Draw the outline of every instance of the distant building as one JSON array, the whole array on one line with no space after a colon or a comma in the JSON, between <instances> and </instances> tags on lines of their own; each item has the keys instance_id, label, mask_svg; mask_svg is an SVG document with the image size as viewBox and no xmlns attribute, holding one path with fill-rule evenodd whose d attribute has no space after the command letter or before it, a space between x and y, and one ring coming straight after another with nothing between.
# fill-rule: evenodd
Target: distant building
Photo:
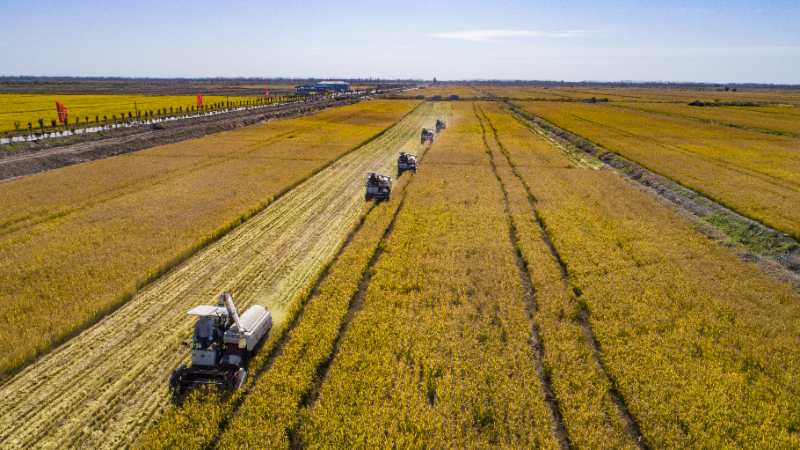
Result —
<instances>
[{"instance_id":1,"label":"distant building","mask_svg":"<svg viewBox=\"0 0 800 450\"><path fill-rule=\"evenodd\" d=\"M351 89L349 83L342 81L321 81L312 85L306 85L296 86L296 92L298 95L321 94L334 92L335 93L347 92Z\"/></svg>"}]
</instances>

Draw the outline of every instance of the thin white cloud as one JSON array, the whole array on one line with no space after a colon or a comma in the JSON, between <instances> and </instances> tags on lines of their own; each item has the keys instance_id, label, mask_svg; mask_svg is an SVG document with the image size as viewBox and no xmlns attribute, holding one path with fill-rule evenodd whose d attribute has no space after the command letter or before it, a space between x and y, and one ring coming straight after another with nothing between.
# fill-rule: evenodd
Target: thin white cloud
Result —
<instances>
[{"instance_id":1,"label":"thin white cloud","mask_svg":"<svg viewBox=\"0 0 800 450\"><path fill-rule=\"evenodd\" d=\"M467 31L441 32L432 33L429 36L438 38L460 40L476 42L483 42L496 40L505 38L520 37L564 38L570 38L582 36L590 33L585 30L572 30L552 31L530 30L469 30Z\"/></svg>"}]
</instances>

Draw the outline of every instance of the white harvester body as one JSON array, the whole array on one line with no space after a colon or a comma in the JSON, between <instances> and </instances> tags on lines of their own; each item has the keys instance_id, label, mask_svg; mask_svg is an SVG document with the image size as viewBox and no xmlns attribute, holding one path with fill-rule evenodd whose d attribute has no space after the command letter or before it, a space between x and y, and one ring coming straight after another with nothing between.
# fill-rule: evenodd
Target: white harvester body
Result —
<instances>
[{"instance_id":1,"label":"white harvester body","mask_svg":"<svg viewBox=\"0 0 800 450\"><path fill-rule=\"evenodd\" d=\"M263 306L253 305L240 317L230 293L220 294L218 306L200 305L190 310L187 314L197 317L192 342L191 366L182 365L174 372L171 381L171 387L178 392L185 388L200 384L216 384L235 389L242 385L246 376L246 365L252 353L263 340L273 325L271 314Z\"/></svg>"}]
</instances>

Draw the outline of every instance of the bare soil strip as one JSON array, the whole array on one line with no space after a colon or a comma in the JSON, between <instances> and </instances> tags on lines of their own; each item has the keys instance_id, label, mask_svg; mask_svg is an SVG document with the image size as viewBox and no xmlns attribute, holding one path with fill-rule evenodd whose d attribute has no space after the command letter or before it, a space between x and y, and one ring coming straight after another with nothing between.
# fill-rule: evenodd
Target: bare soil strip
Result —
<instances>
[{"instance_id":1,"label":"bare soil strip","mask_svg":"<svg viewBox=\"0 0 800 450\"><path fill-rule=\"evenodd\" d=\"M509 104L512 115L521 123L536 133L543 134L565 146L595 158L624 176L637 183L651 193L665 200L677 210L701 220L707 226L699 230L713 238L720 239L720 234L732 243L740 245L744 250L739 254L744 260L758 260L766 273L800 287L800 242L789 236L726 207L701 194L686 187L666 177L648 170L636 163L568 131L564 130L537 116L532 115ZM714 232L709 232L708 225L714 228Z\"/></svg>"},{"instance_id":2,"label":"bare soil strip","mask_svg":"<svg viewBox=\"0 0 800 450\"><path fill-rule=\"evenodd\" d=\"M523 188L527 196L530 209L552 255L560 267L563 284L580 308L579 322L590 346L596 363L610 383L610 395L617 407L620 415L626 426L626 430L637 446L641 449L645 450L650 448L641 431L639 424L627 406L624 398L618 389L617 384L606 368L602 355L602 350L589 321L588 312L583 304L577 300L581 293L571 285L569 273L567 267L554 244L547 229L536 208L536 199L525 180L519 173L513 161L497 135L497 131L492 124L490 120L485 114L481 114L492 132L497 146L511 169L511 172ZM502 180L497 172L493 161L493 167L504 192L507 192ZM513 225L513 218L509 213L509 219ZM508 202L507 193L504 201ZM491 150L487 143L487 150ZM515 247L519 250L519 245ZM530 274L528 278L530 283Z\"/></svg>"},{"instance_id":3,"label":"bare soil strip","mask_svg":"<svg viewBox=\"0 0 800 450\"><path fill-rule=\"evenodd\" d=\"M169 403L167 384L170 372L188 357L188 351L183 344L189 336L193 320L184 313L192 306L213 300L220 291L231 290L241 309L255 303L265 305L272 311L276 327L282 327L297 291L312 283L315 277L333 257L363 213L363 177L367 171L391 171L398 146L416 137L420 126L431 126L430 106L424 105L378 138L345 156L277 200L266 209L145 288L118 310L21 372L0 387L0 448L52 448L75 447L108 448L129 446L139 434L157 419Z\"/></svg>"},{"instance_id":4,"label":"bare soil strip","mask_svg":"<svg viewBox=\"0 0 800 450\"><path fill-rule=\"evenodd\" d=\"M0 151L0 180L16 178L69 165L81 163L136 151L155 146L201 137L206 135L254 124L268 119L292 117L311 113L321 109L353 103L358 100L347 99L343 100L328 100L305 103L280 105L248 111L232 112L219 115L181 120L163 123L164 130L152 130L148 127L135 127L106 132L104 136L99 133L77 137L78 142L64 145L64 139L59 142L29 143L22 149L11 151Z\"/></svg>"},{"instance_id":5,"label":"bare soil strip","mask_svg":"<svg viewBox=\"0 0 800 450\"><path fill-rule=\"evenodd\" d=\"M524 298L530 323L531 336L530 343L534 358L535 369L541 381L544 393L545 400L550 413L554 436L562 449L568 449L572 447L560 407L553 388L551 379L544 367L543 361L544 345L541 339L538 328L534 321L534 317L538 308L536 303L535 292L531 276L522 255L519 243L517 228L510 211L508 193L505 185L498 172L492 149L488 142L485 123L489 120L476 104L473 104L475 115L480 125L484 144L493 172L502 191L504 207L509 227L509 239L515 251L515 256L521 282L524 292Z\"/></svg>"}]
</instances>

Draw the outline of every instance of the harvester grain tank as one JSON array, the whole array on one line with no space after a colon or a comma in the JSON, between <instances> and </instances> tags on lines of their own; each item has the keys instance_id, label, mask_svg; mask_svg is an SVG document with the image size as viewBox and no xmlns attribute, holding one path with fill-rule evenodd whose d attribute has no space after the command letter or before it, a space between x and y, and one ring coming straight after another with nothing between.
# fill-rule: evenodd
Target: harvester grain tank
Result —
<instances>
[{"instance_id":1,"label":"harvester grain tank","mask_svg":"<svg viewBox=\"0 0 800 450\"><path fill-rule=\"evenodd\" d=\"M391 194L391 177L373 172L367 174L365 200L367 201L374 199L378 201L389 199Z\"/></svg>"},{"instance_id":2,"label":"harvester grain tank","mask_svg":"<svg viewBox=\"0 0 800 450\"><path fill-rule=\"evenodd\" d=\"M173 372L170 382L171 389L177 394L188 388L198 385L218 385L230 389L238 389L244 383L247 373L246 368L250 357L259 344L263 342L272 325L272 316L262 305L253 305L240 316L230 293L222 293L217 305L200 305L188 311L189 315L197 317L193 333L191 362L190 366L182 365Z\"/></svg>"},{"instance_id":3,"label":"harvester grain tank","mask_svg":"<svg viewBox=\"0 0 800 450\"><path fill-rule=\"evenodd\" d=\"M417 159L416 155L411 154L403 152L400 152L397 163L397 171L398 177L405 171L411 171L416 173L417 165Z\"/></svg>"},{"instance_id":4,"label":"harvester grain tank","mask_svg":"<svg viewBox=\"0 0 800 450\"><path fill-rule=\"evenodd\" d=\"M437 134L446 128L446 123L442 120L437 118L435 126L436 132Z\"/></svg>"},{"instance_id":5,"label":"harvester grain tank","mask_svg":"<svg viewBox=\"0 0 800 450\"><path fill-rule=\"evenodd\" d=\"M430 130L426 128L423 128L421 132L421 144L428 142L428 143L432 143L434 139L434 133Z\"/></svg>"}]
</instances>

